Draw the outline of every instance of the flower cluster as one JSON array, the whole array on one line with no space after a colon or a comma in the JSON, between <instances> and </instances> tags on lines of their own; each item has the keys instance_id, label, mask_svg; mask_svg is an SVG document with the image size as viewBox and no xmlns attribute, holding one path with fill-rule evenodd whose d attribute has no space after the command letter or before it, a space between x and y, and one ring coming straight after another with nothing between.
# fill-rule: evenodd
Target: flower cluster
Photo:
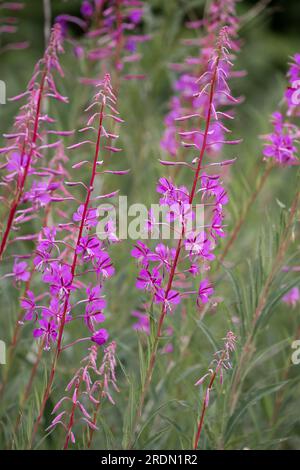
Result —
<instances>
[{"instance_id":1,"label":"flower cluster","mask_svg":"<svg viewBox=\"0 0 300 470\"><path fill-rule=\"evenodd\" d=\"M114 404L110 390L110 386L116 391L118 391L115 374L116 361L115 357L116 343L112 341L104 351L104 355L100 367L97 365L98 357L98 348L94 345L89 348L89 354L81 361L83 365L76 372L66 388L66 392L72 393L72 397L66 395L60 399L51 413L56 415L48 429L49 431L59 425L63 427L66 432L66 436L64 448L68 447L69 442L75 443L75 436L73 430L74 425L79 421L85 422L91 431L97 430L97 414L103 398L107 397L112 404ZM69 409L61 412L61 407L67 403L70 404Z\"/></svg>"},{"instance_id":2,"label":"flower cluster","mask_svg":"<svg viewBox=\"0 0 300 470\"><path fill-rule=\"evenodd\" d=\"M90 181L88 186L79 181L68 181L64 183L71 188L84 187L86 192L84 203L78 204L78 198L74 196L66 198L77 203L73 213L72 220L61 221L55 226L44 227L37 246L33 262L36 270L41 272L42 280L51 296L50 306L37 305L34 300L34 295L31 290L22 300L22 305L26 312L24 320L33 320L37 325L34 331L34 336L43 340L45 345L45 349L49 349L52 343L57 343L57 348L61 350L61 344L64 327L69 321L82 318L91 335L86 338L78 338L79 341L88 339L99 345L104 344L108 338L108 332L104 329L98 329L98 325L106 321L103 312L106 306L106 301L103 295L103 285L106 279L114 274L114 268L107 252L105 242L90 233L97 224L97 209L94 204L98 197L93 198L94 182L97 175L102 174L110 170L99 171L104 162L99 160L99 152L113 151L115 147L100 144L102 137L110 142L117 137L111 134L104 125L104 121L108 120L121 121L115 108L116 100L112 90L109 75L105 75L104 81L99 84L93 101L88 110L93 109L93 115L89 118L87 126L80 131L96 134L96 141L91 140L79 142L68 148L76 148L87 144L94 145L94 162L82 161L74 165L75 170L81 168L82 164L91 166L91 174ZM71 293L83 294L83 299L71 301ZM97 119L98 125L93 127Z\"/></svg>"},{"instance_id":3,"label":"flower cluster","mask_svg":"<svg viewBox=\"0 0 300 470\"><path fill-rule=\"evenodd\" d=\"M50 41L43 58L37 64L32 77L24 93L12 99L18 100L24 97L28 98L27 103L21 107L20 111L15 120L14 131L3 136L10 142L6 147L0 149L0 153L5 153L7 162L2 166L5 172L1 184L8 194L1 198L9 207L9 212L1 240L0 257L2 256L6 248L11 231L19 231L21 224L31 219L39 208L44 207L52 198L53 194L59 188L55 180L57 170L53 165L37 167L42 158L49 149L57 149L61 144L61 140L50 141L52 136L65 136L73 133L66 131L46 130L41 128L42 123L52 124L55 120L48 114L44 114L42 105L44 100L50 98L66 103L68 100L59 93L55 84L53 71L57 71L63 77L63 73L58 60L58 53L63 52L61 30L60 25L55 25L52 30ZM30 175L31 186L26 192L26 183ZM55 165L56 159L51 162Z\"/></svg>"},{"instance_id":4,"label":"flower cluster","mask_svg":"<svg viewBox=\"0 0 300 470\"><path fill-rule=\"evenodd\" d=\"M183 64L173 64L172 67L176 72L180 72L179 78L175 81L174 88L176 95L171 99L170 110L165 119L165 131L161 143L162 148L174 157L180 152L181 143L179 136L183 137L188 135L190 145L201 146L203 136L194 122L177 119L184 115L204 116L205 112L206 101L204 93L199 93L197 82L198 76L210 72L209 68L210 60L214 50L216 39L222 26L226 26L232 49L238 52L239 48L236 38L239 25L235 10L236 0L217 0L210 3L207 16L204 20L187 23L188 28L198 30L203 27L204 35L198 38L185 40L183 45L196 48L195 56L189 54ZM221 122L216 121L211 127L207 139L207 152L213 155L218 154L222 148L227 130ZM240 101L226 95L226 86L223 94L219 96L220 104L236 104ZM242 72L232 72L229 65L224 63L222 73L227 79L233 76L240 76Z\"/></svg>"},{"instance_id":5,"label":"flower cluster","mask_svg":"<svg viewBox=\"0 0 300 470\"><path fill-rule=\"evenodd\" d=\"M300 117L300 55L298 52L294 56L288 72L289 85L286 91L285 95L286 101L288 108L287 112L287 116L295 116Z\"/></svg>"},{"instance_id":6,"label":"flower cluster","mask_svg":"<svg viewBox=\"0 0 300 470\"><path fill-rule=\"evenodd\" d=\"M273 113L271 123L272 121L273 131L268 134L263 136L265 143L263 150L263 154L266 159L271 159L278 164L284 166L293 165L297 165L299 161L297 157L298 148L297 146L300 134L299 126L291 120L291 119L300 115L300 54L296 54L288 72L289 85L285 93L286 108L284 113L278 111Z\"/></svg>"},{"instance_id":7,"label":"flower cluster","mask_svg":"<svg viewBox=\"0 0 300 470\"><path fill-rule=\"evenodd\" d=\"M183 146L197 150L199 156L193 157L191 162L167 161L160 161L164 165L171 166L184 165L193 171L194 176L191 188L175 185L171 178L160 178L157 187L157 191L160 195L160 205L166 208L166 219L162 223L171 225L176 233L178 241L177 248L168 247L160 242L153 251L144 243L139 240L132 251L132 256L137 259L141 267L137 280L136 287L145 291L149 291L153 295L154 303L163 305L163 312L172 310L181 300L185 296L196 295L198 306L208 302L214 290L212 285L208 279L204 278L199 282L197 292L186 288L185 278L189 275L196 276L208 270L210 263L214 258L213 251L219 239L225 237L224 224L224 207L228 202L227 194L222 184L221 175L208 171L216 166L231 164L233 160L203 165L203 157L210 145L218 142L218 136L214 136L214 129L218 126L226 127L221 122L226 118L232 118L231 114L220 111L220 106L233 100L227 81L228 71L232 65L228 51L230 45L226 26L221 30L216 49L209 62L208 69L198 80L202 89L198 93L202 101L202 108L201 113L179 116L176 120L185 121L203 118L204 126L197 131L190 131L184 132ZM190 222L196 219L195 203L200 204L205 208L205 224L193 230L190 229ZM200 136L196 143L194 138L195 132ZM174 289L175 283L180 289ZM186 253L182 253L184 247ZM224 144L229 142L224 140Z\"/></svg>"},{"instance_id":8,"label":"flower cluster","mask_svg":"<svg viewBox=\"0 0 300 470\"><path fill-rule=\"evenodd\" d=\"M141 55L138 51L138 45L148 40L150 36L136 33L136 31L143 19L145 4L139 0L110 0L106 2L95 0L94 1L84 0L81 7L81 12L82 18L77 19L68 15L61 15L56 19L64 25L70 21L74 21L78 23L83 27L87 41L87 45L86 50L80 46L75 46L75 54L81 58L84 54L90 62L94 64L101 63L102 72L108 70L116 71L118 75L122 73L123 78L127 79L136 78L143 78L142 75L131 74L127 72L127 64L137 63L140 59ZM82 82L95 83L98 79L88 78Z\"/></svg>"}]
</instances>

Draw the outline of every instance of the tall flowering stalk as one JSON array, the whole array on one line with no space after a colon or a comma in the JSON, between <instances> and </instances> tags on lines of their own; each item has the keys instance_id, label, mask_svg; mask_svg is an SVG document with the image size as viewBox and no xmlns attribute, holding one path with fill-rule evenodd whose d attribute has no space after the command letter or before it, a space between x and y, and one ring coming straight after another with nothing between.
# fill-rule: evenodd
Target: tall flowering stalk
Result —
<instances>
[{"instance_id":1,"label":"tall flowering stalk","mask_svg":"<svg viewBox=\"0 0 300 470\"><path fill-rule=\"evenodd\" d=\"M65 439L63 448L67 449L70 442L75 443L74 426L79 420L87 424L89 431L89 440L88 447L90 447L94 433L97 429L97 418L100 406L104 397L107 397L113 405L114 401L111 395L110 386L115 390L119 391L116 384L115 369L116 364L115 357L116 342L112 342L104 349L104 356L100 365L101 366L97 366L98 356L98 348L95 344L89 348L89 354L81 361L83 365L76 372L66 388L66 392L72 393L72 397L66 396L62 397L55 406L51 414L57 414L48 429L53 429L59 425L63 427L65 431ZM69 409L61 411L62 406L70 404Z\"/></svg>"},{"instance_id":2,"label":"tall flowering stalk","mask_svg":"<svg viewBox=\"0 0 300 470\"><path fill-rule=\"evenodd\" d=\"M283 235L282 236L277 251L276 255L272 264L272 268L265 281L259 296L258 302L253 314L251 325L241 352L239 357L239 361L234 374L234 377L230 393L230 413L232 414L238 402L243 381L244 373L246 366L252 357L255 350L255 338L256 328L267 303L273 283L278 273L281 269L288 249L292 239L292 231L299 207L300 199L300 192L297 187L291 206Z\"/></svg>"},{"instance_id":3,"label":"tall flowering stalk","mask_svg":"<svg viewBox=\"0 0 300 470\"><path fill-rule=\"evenodd\" d=\"M218 239L225 236L223 224L223 206L229 201L226 192L222 186L220 175L212 174L202 170L211 168L210 164L204 165L203 160L209 144L215 142L208 139L216 125L220 123L222 118L232 118L231 114L219 110L220 106L227 104L234 100L231 95L227 82L228 71L232 65L230 59L228 30L225 26L220 32L216 48L208 64L208 69L198 80L202 89L198 94L203 100L202 105L198 113L190 115L184 115L177 118L181 122L200 117L204 118L204 128L197 131L201 137L199 144L194 143L190 146L198 150L198 156L194 158L191 164L186 162L162 162L166 165L184 165L192 170L194 174L190 190L183 186L179 187L175 186L172 181L165 178L160 178L157 190L162 196L160 204L168 207L168 212L165 224L176 220L180 222L180 227L177 245L174 250L159 243L153 252L145 243L139 242L131 253L143 265L137 280L137 287L152 292L153 302L161 307L156 334L154 339L145 380L143 384L134 427L134 433L141 414L146 396L151 382L156 360L158 346L167 313L173 310L181 301L182 297L195 295L199 306L208 302L214 290L210 281L206 278L202 278L196 291L178 291L173 288L177 285L181 285L179 281L188 274L196 276L201 272L201 266L204 271L208 269L209 262L215 258L212 252L217 243ZM190 231L188 223L194 216L194 205L199 200L207 208L205 224L199 231ZM232 163L232 161L225 161L213 164L212 168L219 167ZM189 131L184 136L185 140L193 136L195 131Z\"/></svg>"},{"instance_id":4,"label":"tall flowering stalk","mask_svg":"<svg viewBox=\"0 0 300 470\"><path fill-rule=\"evenodd\" d=\"M17 229L17 225L22 222L22 218L16 221L16 214L21 204L25 203L24 196L26 182L29 175L34 175L39 176L39 173L35 173L34 166L38 159L42 158L43 151L54 145L45 143L45 134L41 133L40 124L43 122L50 123L54 120L49 116L43 114L42 103L45 98L53 98L60 101L67 102L67 98L63 97L58 91L56 87L53 75L54 70L58 71L61 76L64 76L56 54L63 51L62 44L61 27L57 24L53 27L48 47L47 47L44 57L37 64L35 68L34 73L24 93L14 98L16 101L28 95L28 100L26 104L22 106L19 114L15 120L15 132L4 136L10 141L8 146L0 150L0 153L7 153L7 162L5 169L7 174L3 177L2 186L7 187L8 191L13 193L13 199L6 201L9 207L8 217L4 227L0 247L0 260L6 249L9 238L12 231ZM50 133L55 135L57 131L46 131L46 135Z\"/></svg>"},{"instance_id":5,"label":"tall flowering stalk","mask_svg":"<svg viewBox=\"0 0 300 470\"><path fill-rule=\"evenodd\" d=\"M185 114L197 114L205 103L205 95L198 93L197 78L206 72L209 61L215 47L216 39L221 28L226 25L232 48L236 53L239 49L239 43L237 39L237 34L239 26L239 20L236 13L236 6L237 0L215 0L210 3L205 19L197 21L191 21L186 24L189 29L197 31L197 38L183 40L184 47L191 49L192 53L188 54L184 62L179 64L172 64L171 67L175 72L179 72L179 77L174 83L174 90L175 94L170 101L170 110L165 119L165 129L161 144L162 148L174 157L180 155L181 137L188 136L189 144L201 145L203 135L199 132L197 120L185 120L178 122L177 118ZM216 121L211 128L207 138L207 152L212 156L218 156L221 152L224 144L224 140L227 130L221 122ZM242 76L244 72L225 70L232 77ZM237 104L240 100L232 99L230 104ZM203 33L200 37L198 31L202 29ZM181 125L178 135L178 125Z\"/></svg>"},{"instance_id":6,"label":"tall flowering stalk","mask_svg":"<svg viewBox=\"0 0 300 470\"><path fill-rule=\"evenodd\" d=\"M72 22L79 24L83 28L85 36L85 46L75 45L75 52L78 57L86 56L93 69L100 63L101 75L109 70L114 72L113 78L116 83L115 90L118 90L119 80L121 74L124 79L143 78L143 75L136 75L128 73L127 66L140 60L141 55L138 51L138 45L143 42L148 40L150 36L141 34L136 31L142 21L145 7L144 2L137 0L107 0L109 1L97 0L91 1L83 0L81 8L81 12L82 18L75 18L68 15L61 15L56 19L66 28L67 23ZM97 83L98 77L89 77L81 80L85 83ZM98 76L99 70L96 71Z\"/></svg>"},{"instance_id":7,"label":"tall flowering stalk","mask_svg":"<svg viewBox=\"0 0 300 470\"><path fill-rule=\"evenodd\" d=\"M277 166L285 167L299 165L299 160L297 156L298 150L299 128L293 119L299 117L300 87L300 54L295 54L288 72L288 85L284 94L283 107L283 111L277 111L272 114L271 121L273 131L263 137L264 143L263 151L264 159L267 163L264 171L257 183L254 191L251 195L242 213L233 229L229 238L220 257L220 263L224 260L238 236L250 210L267 180L273 168Z\"/></svg>"},{"instance_id":8,"label":"tall flowering stalk","mask_svg":"<svg viewBox=\"0 0 300 470\"><path fill-rule=\"evenodd\" d=\"M300 57L297 53L293 59L288 73L289 85L285 93L285 105L282 112L276 111L272 116L273 131L269 134L263 136L264 142L263 154L265 159L270 159L279 167L291 166L292 168L299 163L297 156L298 149L299 129L296 119L300 114L300 102L299 98L300 90ZM254 337L256 326L263 312L266 305L272 284L278 272L283 268L283 264L286 253L291 241L291 231L294 224L297 213L300 200L300 193L299 188L297 188L290 208L289 215L283 235L279 244L276 256L273 262L271 270L265 282L259 297L257 306L253 313L252 324L241 353L239 363L235 374L231 392L230 407L231 412L233 412L237 404L241 388L243 372L254 351Z\"/></svg>"},{"instance_id":9,"label":"tall flowering stalk","mask_svg":"<svg viewBox=\"0 0 300 470\"><path fill-rule=\"evenodd\" d=\"M38 246L48 232L49 222L55 213L55 203L70 199L70 195L63 184L69 175L64 166L68 160L64 153L62 143L57 149L47 168L43 170L39 169L40 174L43 174L44 181L37 184L33 183L32 188L23 196L30 204L32 211L26 210L28 219L33 217L34 212L39 210L41 206L44 210L44 216L42 220L42 228L39 234L30 236L18 237L18 239L30 239ZM6 373L2 382L0 393L2 394L7 381L13 354L18 343L20 336L21 326L26 322L33 319L35 316L34 312L35 298L32 287L35 276L36 266L34 262L37 254L34 250L33 252L16 256L16 260L14 264L13 272L2 277L12 277L15 286L21 290L20 301L20 308L12 335L12 337L8 352ZM36 364L34 364L33 371L36 370ZM28 385L25 389L30 390ZM32 383L31 376L29 382ZM24 396L29 396L26 392Z\"/></svg>"},{"instance_id":10,"label":"tall flowering stalk","mask_svg":"<svg viewBox=\"0 0 300 470\"><path fill-rule=\"evenodd\" d=\"M193 446L194 449L197 449L201 435L202 430L207 409L209 405L210 400L210 396L216 379L220 379L219 380L221 386L223 383L223 370L228 371L227 370L232 368L230 357L231 353L234 352L236 345L236 337L230 330L224 339L224 346L222 350L216 352L213 360L207 373L198 380L194 385L199 386L204 383L206 379L210 381L209 382L205 391L200 416L194 441Z\"/></svg>"},{"instance_id":11,"label":"tall flowering stalk","mask_svg":"<svg viewBox=\"0 0 300 470\"><path fill-rule=\"evenodd\" d=\"M104 79L97 87L97 91L92 102L87 111L93 110L92 116L88 119L87 126L80 130L84 132L90 132L96 136L96 140L86 140L69 147L74 149L88 144L94 146L94 156L92 162L85 160L77 163L72 167L78 170L84 165L91 167L90 178L88 185L80 181L66 182L71 187L85 187L85 198L74 213L72 222L61 224L57 227L61 230L65 230L67 234L67 241L61 240L56 240L56 229L54 228L38 248L39 255L36 260L37 266L44 271L43 281L50 286L51 303L39 320L39 328L35 329L34 336L44 340L48 350L54 342L55 346L54 355L46 389L45 389L41 406L32 434L33 440L44 412L45 406L50 394L56 371L57 363L62 351L66 348L80 341L89 340L99 345L105 344L109 336L106 329L97 329L97 324L102 323L105 319L103 312L106 302L102 295L103 282L114 273L114 268L104 245L96 235L90 235L90 231L98 224L96 207L94 205L97 200L112 197L115 193L93 197L96 176L107 173L120 175L128 173L124 171L100 170L104 160L99 160L100 153L111 152L119 152L119 148L106 145L101 141L115 139L119 136L109 132L104 123L110 121L123 122L116 108L116 99L111 86L110 77L107 73ZM89 336L84 338L78 338L69 345L63 346L63 333L68 322L82 317L89 331ZM69 253L69 260L53 257L51 252L60 243ZM71 304L71 293L76 292L85 292L85 298ZM92 282L88 284L82 279L89 274L94 274ZM74 315L74 309L81 310L84 306L84 314ZM110 225L107 229L107 238L113 229Z\"/></svg>"}]
</instances>

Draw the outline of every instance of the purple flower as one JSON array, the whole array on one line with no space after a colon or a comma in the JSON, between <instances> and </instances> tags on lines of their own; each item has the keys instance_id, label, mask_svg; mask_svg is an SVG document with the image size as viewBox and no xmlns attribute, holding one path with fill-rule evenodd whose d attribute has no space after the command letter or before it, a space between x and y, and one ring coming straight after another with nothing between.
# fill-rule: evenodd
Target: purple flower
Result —
<instances>
[{"instance_id":1,"label":"purple flower","mask_svg":"<svg viewBox=\"0 0 300 470\"><path fill-rule=\"evenodd\" d=\"M25 282L29 280L30 278L30 272L26 270L28 266L26 262L21 262L15 261L14 263L13 270L13 274L16 281L23 281Z\"/></svg>"},{"instance_id":2,"label":"purple flower","mask_svg":"<svg viewBox=\"0 0 300 470\"><path fill-rule=\"evenodd\" d=\"M91 287L91 286L87 288L88 300L87 298L88 303L86 307L85 312L84 318L87 325L91 331L94 331L94 322L99 323L105 321L105 317L102 310L106 308L107 303L105 299L101 295L101 287L99 286Z\"/></svg>"},{"instance_id":3,"label":"purple flower","mask_svg":"<svg viewBox=\"0 0 300 470\"><path fill-rule=\"evenodd\" d=\"M189 252L190 259L192 259L197 256L198 256L210 261L216 258L211 252L212 250L212 244L210 240L206 236L205 232L195 233L196 232L191 232L185 241L185 247Z\"/></svg>"},{"instance_id":4,"label":"purple flower","mask_svg":"<svg viewBox=\"0 0 300 470\"><path fill-rule=\"evenodd\" d=\"M170 181L166 178L160 178L156 189L158 193L162 194L163 198L160 200L160 204L172 204L177 201L176 200L176 188L171 181Z\"/></svg>"},{"instance_id":5,"label":"purple flower","mask_svg":"<svg viewBox=\"0 0 300 470\"><path fill-rule=\"evenodd\" d=\"M179 292L172 290L169 291L167 297L164 289L158 289L155 294L155 303L163 303L163 304L165 308L170 310L172 309L172 305L176 305L180 303L181 302L181 298Z\"/></svg>"},{"instance_id":6,"label":"purple flower","mask_svg":"<svg viewBox=\"0 0 300 470\"><path fill-rule=\"evenodd\" d=\"M133 329L137 331L141 331L146 333L148 336L150 333L150 323L148 315L140 312L141 311L133 311L131 315L135 317L139 320L137 322L133 324Z\"/></svg>"},{"instance_id":7,"label":"purple flower","mask_svg":"<svg viewBox=\"0 0 300 470\"><path fill-rule=\"evenodd\" d=\"M112 243L115 243L119 241L119 240L116 234L116 228L114 222L110 220L111 221L108 221L104 228L106 235L107 239Z\"/></svg>"},{"instance_id":8,"label":"purple flower","mask_svg":"<svg viewBox=\"0 0 300 470\"><path fill-rule=\"evenodd\" d=\"M21 175L25 168L28 160L28 156L26 155L20 156L22 155L18 152L14 151L9 156L8 161L6 165L6 168L10 173L5 177L7 181L14 179L15 175Z\"/></svg>"},{"instance_id":9,"label":"purple flower","mask_svg":"<svg viewBox=\"0 0 300 470\"><path fill-rule=\"evenodd\" d=\"M95 265L95 272L96 272L98 276L103 276L103 278L106 278L111 276L114 275L115 270L113 266L112 262L108 254L104 252L102 252L100 256L99 256Z\"/></svg>"},{"instance_id":10,"label":"purple flower","mask_svg":"<svg viewBox=\"0 0 300 470\"><path fill-rule=\"evenodd\" d=\"M140 241L137 241L137 242L134 248L132 249L131 254L134 258L138 259L138 260L143 266L147 267L148 265L148 256L151 252L147 245Z\"/></svg>"},{"instance_id":11,"label":"purple flower","mask_svg":"<svg viewBox=\"0 0 300 470\"><path fill-rule=\"evenodd\" d=\"M34 338L38 338L42 337L45 344L44 348L45 350L49 350L50 348L51 342L55 342L57 338L58 333L57 332L57 326L56 322L52 320L50 316L45 315L43 318L38 321L40 327L35 329L33 333Z\"/></svg>"},{"instance_id":12,"label":"purple flower","mask_svg":"<svg viewBox=\"0 0 300 470\"><path fill-rule=\"evenodd\" d=\"M134 9L130 12L129 17L130 21L136 24L140 23L141 20L143 16L143 10L141 9Z\"/></svg>"},{"instance_id":13,"label":"purple flower","mask_svg":"<svg viewBox=\"0 0 300 470\"><path fill-rule=\"evenodd\" d=\"M83 17L90 18L93 14L93 6L88 0L84 0L81 7L80 11Z\"/></svg>"},{"instance_id":14,"label":"purple flower","mask_svg":"<svg viewBox=\"0 0 300 470\"><path fill-rule=\"evenodd\" d=\"M139 274L137 278L136 287L143 290L154 291L161 285L162 279L159 273L158 269L154 268L152 274L149 270L145 269L142 269Z\"/></svg>"},{"instance_id":15,"label":"purple flower","mask_svg":"<svg viewBox=\"0 0 300 470\"><path fill-rule=\"evenodd\" d=\"M297 138L299 133L294 126L290 124L283 121L283 117L280 112L273 113L272 119L273 129L274 129L273 133L269 134L264 137L266 141L263 151L263 155L268 158L272 158L278 163L282 165L292 165L297 162L297 158L295 154L297 151L297 147L295 146L295 142Z\"/></svg>"},{"instance_id":16,"label":"purple flower","mask_svg":"<svg viewBox=\"0 0 300 470\"><path fill-rule=\"evenodd\" d=\"M282 298L283 302L290 306L294 308L299 303L300 299L300 291L298 287L294 287Z\"/></svg>"},{"instance_id":17,"label":"purple flower","mask_svg":"<svg viewBox=\"0 0 300 470\"><path fill-rule=\"evenodd\" d=\"M84 224L88 229L94 226L97 226L98 222L97 215L97 209L93 208L89 208L91 209L88 209L86 214ZM77 211L73 214L73 220L74 222L78 222L80 223L82 219L84 210L84 206L83 204L78 207Z\"/></svg>"},{"instance_id":18,"label":"purple flower","mask_svg":"<svg viewBox=\"0 0 300 470\"><path fill-rule=\"evenodd\" d=\"M69 295L70 291L75 289L72 283L73 282L73 278L70 267L66 265L62 265L55 262L51 264L50 270L46 272L43 276L43 281L50 284L50 290L51 294L55 295L59 295L61 297Z\"/></svg>"},{"instance_id":19,"label":"purple flower","mask_svg":"<svg viewBox=\"0 0 300 470\"><path fill-rule=\"evenodd\" d=\"M26 312L23 319L25 321L29 321L36 317L36 311L35 313L36 306L35 297L33 292L29 290L26 293L27 296L21 299L21 303L20 301L21 306Z\"/></svg>"},{"instance_id":20,"label":"purple flower","mask_svg":"<svg viewBox=\"0 0 300 470\"><path fill-rule=\"evenodd\" d=\"M163 244L164 243L160 243L156 246L155 250L155 254L150 252L148 256L148 260L150 261L159 262L158 269L162 266L165 266L167 270L170 270L171 263L175 256L175 251L177 251L173 248L171 248L171 249Z\"/></svg>"},{"instance_id":21,"label":"purple flower","mask_svg":"<svg viewBox=\"0 0 300 470\"><path fill-rule=\"evenodd\" d=\"M97 331L92 335L91 340L100 346L104 344L108 341L109 335L106 329L101 329Z\"/></svg>"},{"instance_id":22,"label":"purple flower","mask_svg":"<svg viewBox=\"0 0 300 470\"><path fill-rule=\"evenodd\" d=\"M198 306L200 305L200 301L205 304L206 303L209 301L209 297L213 294L214 290L211 284L208 279L201 280L198 292L197 302Z\"/></svg>"},{"instance_id":23,"label":"purple flower","mask_svg":"<svg viewBox=\"0 0 300 470\"><path fill-rule=\"evenodd\" d=\"M83 261L89 261L92 259L101 257L101 243L98 239L94 237L90 238L87 236L81 238L78 245L76 250L78 254L82 254L82 257Z\"/></svg>"}]
</instances>

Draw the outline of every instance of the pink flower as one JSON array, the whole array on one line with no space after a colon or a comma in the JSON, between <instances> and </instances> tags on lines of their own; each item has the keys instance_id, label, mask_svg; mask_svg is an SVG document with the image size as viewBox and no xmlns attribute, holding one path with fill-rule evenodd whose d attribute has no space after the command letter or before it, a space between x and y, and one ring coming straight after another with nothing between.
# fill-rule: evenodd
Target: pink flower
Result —
<instances>
[{"instance_id":1,"label":"pink flower","mask_svg":"<svg viewBox=\"0 0 300 470\"><path fill-rule=\"evenodd\" d=\"M161 284L162 279L159 273L158 269L154 268L152 273L146 269L142 269L139 274L137 278L136 287L139 289L151 291L155 291Z\"/></svg>"},{"instance_id":2,"label":"pink flower","mask_svg":"<svg viewBox=\"0 0 300 470\"><path fill-rule=\"evenodd\" d=\"M97 209L93 208L89 208L87 212L85 219L85 225L88 229L92 227L97 226L98 222L97 215ZM83 215L84 210L84 206L85 205L81 204L73 215L73 221L76 222L81 222Z\"/></svg>"},{"instance_id":3,"label":"pink flower","mask_svg":"<svg viewBox=\"0 0 300 470\"><path fill-rule=\"evenodd\" d=\"M22 308L26 311L26 312L23 319L25 321L31 320L36 317L36 311L35 313L36 306L35 297L33 292L29 290L26 292L27 296L27 297L22 298L20 303Z\"/></svg>"},{"instance_id":4,"label":"pink flower","mask_svg":"<svg viewBox=\"0 0 300 470\"><path fill-rule=\"evenodd\" d=\"M149 316L146 314L144 314L139 311L133 311L131 315L135 317L139 320L137 322L133 324L133 329L137 331L141 331L146 333L148 336L150 333L150 325Z\"/></svg>"},{"instance_id":5,"label":"pink flower","mask_svg":"<svg viewBox=\"0 0 300 470\"><path fill-rule=\"evenodd\" d=\"M180 293L174 290L170 290L166 296L164 289L158 289L155 294L155 303L159 304L159 302L163 304L165 308L170 310L172 309L172 305L176 305L180 303L181 301Z\"/></svg>"},{"instance_id":6,"label":"pink flower","mask_svg":"<svg viewBox=\"0 0 300 470\"><path fill-rule=\"evenodd\" d=\"M109 335L106 329L100 329L93 334L91 338L92 341L101 346L102 345L106 343L109 337Z\"/></svg>"},{"instance_id":7,"label":"pink flower","mask_svg":"<svg viewBox=\"0 0 300 470\"><path fill-rule=\"evenodd\" d=\"M55 342L57 337L57 326L56 322L53 321L50 316L46 315L43 318L38 321L38 323L40 327L34 330L33 333L34 338L38 338L42 337L45 343L44 349L49 351L51 342Z\"/></svg>"},{"instance_id":8,"label":"pink flower","mask_svg":"<svg viewBox=\"0 0 300 470\"><path fill-rule=\"evenodd\" d=\"M19 262L15 261L14 263L13 270L13 274L16 281L24 281L24 282L28 281L30 277L30 272L26 270L28 266L26 262Z\"/></svg>"},{"instance_id":9,"label":"pink flower","mask_svg":"<svg viewBox=\"0 0 300 470\"><path fill-rule=\"evenodd\" d=\"M294 287L282 298L283 302L290 306L294 308L299 303L300 299L300 291L298 287Z\"/></svg>"},{"instance_id":10,"label":"pink flower","mask_svg":"<svg viewBox=\"0 0 300 470\"><path fill-rule=\"evenodd\" d=\"M199 286L197 302L198 306L200 303L200 301L205 304L206 303L209 301L209 297L213 294L214 290L208 279L205 279L201 281Z\"/></svg>"}]
</instances>

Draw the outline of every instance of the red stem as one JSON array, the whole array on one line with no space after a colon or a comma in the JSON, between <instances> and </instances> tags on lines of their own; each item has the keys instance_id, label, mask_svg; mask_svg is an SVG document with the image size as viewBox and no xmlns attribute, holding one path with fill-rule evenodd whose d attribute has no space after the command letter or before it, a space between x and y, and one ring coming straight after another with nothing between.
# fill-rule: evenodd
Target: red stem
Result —
<instances>
[{"instance_id":1,"label":"red stem","mask_svg":"<svg viewBox=\"0 0 300 470\"><path fill-rule=\"evenodd\" d=\"M73 402L70 417L69 421L68 428L64 445L63 449L66 450L67 450L68 446L71 436L72 429L74 424L74 419L75 413L77 406L77 400ZM82 381L82 377L81 377L76 386L76 393L75 395L77 396Z\"/></svg>"},{"instance_id":2,"label":"red stem","mask_svg":"<svg viewBox=\"0 0 300 470\"><path fill-rule=\"evenodd\" d=\"M138 421L141 416L146 395L151 382L156 359L158 344L167 310L166 304L163 304L158 323L158 326L150 359L148 368L146 374L146 378L143 386L139 405L137 411L133 429L133 434L135 433ZM194 178L192 187L189 198L190 206L193 202L200 173L203 159L205 152L212 111L212 106L213 98L218 66L219 64L219 55L217 58L212 77L209 96L209 104L204 135L199 157L198 163ZM183 225L181 236L178 242L174 259L168 281L167 287L165 293L165 297L166 299L172 287L172 286L182 247L182 243L185 233L185 229ZM131 441L130 446L133 445Z\"/></svg>"},{"instance_id":3,"label":"red stem","mask_svg":"<svg viewBox=\"0 0 300 470\"><path fill-rule=\"evenodd\" d=\"M97 170L97 164L100 147L102 132L102 126L104 115L104 104L102 103L100 112L98 133L94 157L92 172L89 186L87 192L85 202L76 244L74 250L73 260L71 268L71 285L74 279L78 255L77 252L77 248L80 242L84 228L86 216L88 211L89 205ZM53 383L56 370L56 365L62 350L61 344L66 321L66 317L71 290L69 289L66 295L63 314L61 320L56 348L52 364L47 386L45 390L39 414L34 426L31 439L31 447L32 445L45 409L46 404L51 393L51 390Z\"/></svg>"},{"instance_id":4,"label":"red stem","mask_svg":"<svg viewBox=\"0 0 300 470\"><path fill-rule=\"evenodd\" d=\"M197 428L197 432L195 438L193 449L196 450L198 447L198 445L200 438L206 412L208 406L206 402L206 395L208 391L210 392L214 383L216 377L218 372L222 366L224 360L226 355L226 350L224 350L222 355L212 375L203 400L202 409L200 418L199 423Z\"/></svg>"},{"instance_id":5,"label":"red stem","mask_svg":"<svg viewBox=\"0 0 300 470\"><path fill-rule=\"evenodd\" d=\"M16 196L12 202L10 209L6 227L3 236L0 247L0 261L6 248L9 236L13 223L16 212L22 198L25 184L30 167L36 141L37 141L39 120L41 110L41 106L43 94L47 73L47 69L45 69L41 80L37 105L32 139L30 147L30 151L28 157L24 171L20 181L18 182L18 186ZM24 155L25 149L23 146L22 159Z\"/></svg>"}]
</instances>

